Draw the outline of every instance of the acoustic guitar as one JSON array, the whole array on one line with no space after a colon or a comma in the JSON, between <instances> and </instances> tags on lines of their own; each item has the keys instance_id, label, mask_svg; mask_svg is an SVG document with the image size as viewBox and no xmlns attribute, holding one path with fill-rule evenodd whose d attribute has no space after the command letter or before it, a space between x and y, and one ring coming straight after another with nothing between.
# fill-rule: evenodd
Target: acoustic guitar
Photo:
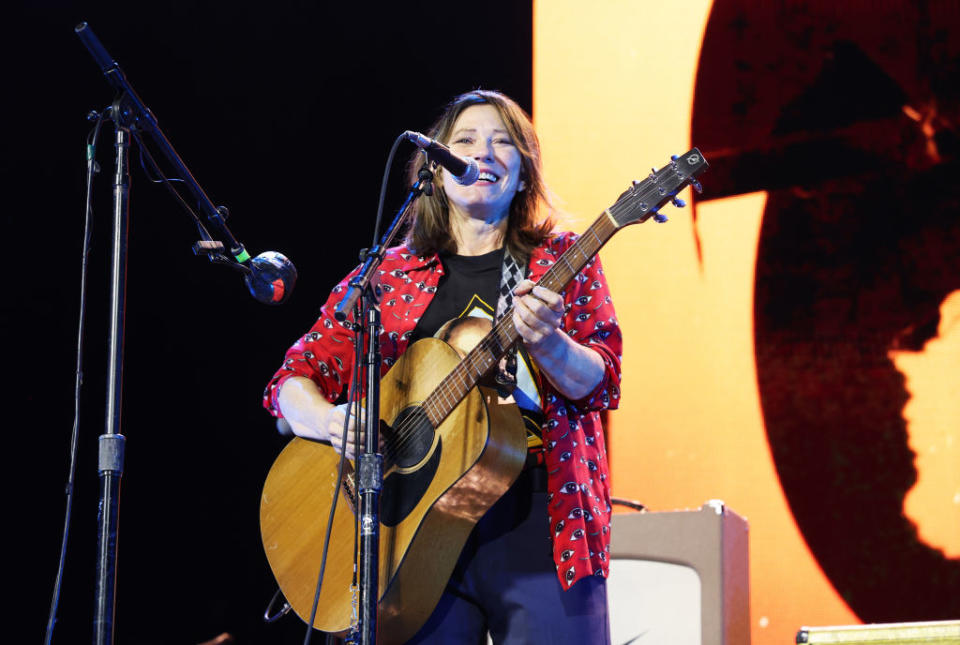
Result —
<instances>
[{"instance_id":1,"label":"acoustic guitar","mask_svg":"<svg viewBox=\"0 0 960 645\"><path fill-rule=\"evenodd\" d=\"M526 456L526 432L516 404L502 402L495 391L479 384L519 337L509 312L463 355L438 337L415 342L381 380L381 408L384 448L384 481L381 496L378 643L403 643L421 627L436 606L472 527L518 477ZM277 458L266 479L260 507L261 534L266 555L281 590L294 611L306 622L311 614L328 513L338 491L342 496L336 508L324 581L314 628L340 635L350 630L356 600L351 589L358 504L352 468L337 482L339 455L326 443L294 437ZM669 202L682 206L675 194L690 183L699 190L696 178L708 165L696 147L643 179L624 192L548 270L538 284L559 293L619 228L649 220L666 221L659 209Z\"/></svg>"}]
</instances>

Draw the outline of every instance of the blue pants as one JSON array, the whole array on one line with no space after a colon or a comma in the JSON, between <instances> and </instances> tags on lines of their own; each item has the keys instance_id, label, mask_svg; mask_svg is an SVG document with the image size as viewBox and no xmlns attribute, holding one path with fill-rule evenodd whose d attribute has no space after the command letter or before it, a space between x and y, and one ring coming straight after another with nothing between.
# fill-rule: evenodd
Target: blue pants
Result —
<instances>
[{"instance_id":1,"label":"blue pants","mask_svg":"<svg viewBox=\"0 0 960 645\"><path fill-rule=\"evenodd\" d=\"M560 586L552 556L547 509L546 474L542 466L525 470L518 480L478 523L468 540L440 602L427 622L409 643L486 644L488 631L495 645L515 645L533 643L610 644L605 579L597 577L582 579L565 592Z\"/></svg>"}]
</instances>

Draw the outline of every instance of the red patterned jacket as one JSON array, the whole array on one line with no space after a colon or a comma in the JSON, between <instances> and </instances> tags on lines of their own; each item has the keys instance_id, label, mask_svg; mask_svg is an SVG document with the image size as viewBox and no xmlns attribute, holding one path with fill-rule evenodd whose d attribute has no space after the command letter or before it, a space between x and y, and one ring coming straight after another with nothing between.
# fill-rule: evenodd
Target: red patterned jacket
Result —
<instances>
[{"instance_id":1,"label":"red patterned jacket","mask_svg":"<svg viewBox=\"0 0 960 645\"><path fill-rule=\"evenodd\" d=\"M598 352L605 363L604 377L594 391L579 401L567 401L546 379L542 379L544 419L542 430L548 481L550 528L558 576L565 589L587 575L607 576L608 568L610 517L609 472L599 410L616 408L619 402L621 335L599 258L595 257L569 284L563 294L567 310L560 327L574 339ZM403 246L389 249L380 268L383 374L404 354L416 324L431 301L444 270L437 256L419 257ZM350 378L353 360L352 332L333 319L332 313L354 272L334 288L315 325L287 351L283 365L269 382L264 395L264 406L275 416L281 416L276 396L283 381L295 374L313 379L330 402L335 402ZM529 264L529 278L536 282L578 237L570 233L559 233L533 251Z\"/></svg>"}]
</instances>

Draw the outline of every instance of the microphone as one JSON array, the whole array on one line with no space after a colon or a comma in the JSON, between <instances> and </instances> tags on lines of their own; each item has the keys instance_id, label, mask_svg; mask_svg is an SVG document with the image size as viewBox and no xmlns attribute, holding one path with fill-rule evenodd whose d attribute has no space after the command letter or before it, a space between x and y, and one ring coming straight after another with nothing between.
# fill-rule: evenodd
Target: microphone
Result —
<instances>
[{"instance_id":1,"label":"microphone","mask_svg":"<svg viewBox=\"0 0 960 645\"><path fill-rule=\"evenodd\" d=\"M431 159L450 172L456 182L462 185L471 185L478 179L479 167L475 160L462 157L454 153L445 145L420 133L407 130L403 136L420 148L425 150Z\"/></svg>"},{"instance_id":2,"label":"microphone","mask_svg":"<svg viewBox=\"0 0 960 645\"><path fill-rule=\"evenodd\" d=\"M251 259L248 266L249 271L245 272L244 279L251 294L255 299L264 304L277 305L284 303L291 294L297 279L297 272L292 262L283 254L273 251L266 251Z\"/></svg>"},{"instance_id":3,"label":"microphone","mask_svg":"<svg viewBox=\"0 0 960 645\"><path fill-rule=\"evenodd\" d=\"M283 254L273 251L265 251L252 259L239 241L235 249L231 249L230 254L234 256L236 263L230 261L223 257L225 246L222 242L215 240L200 240L193 245L193 250L196 255L206 255L212 261L229 266L243 273L245 282L251 295L259 302L271 305L283 304L290 296L297 280L297 271L292 262ZM226 210L222 207L217 211L222 213Z\"/></svg>"}]
</instances>

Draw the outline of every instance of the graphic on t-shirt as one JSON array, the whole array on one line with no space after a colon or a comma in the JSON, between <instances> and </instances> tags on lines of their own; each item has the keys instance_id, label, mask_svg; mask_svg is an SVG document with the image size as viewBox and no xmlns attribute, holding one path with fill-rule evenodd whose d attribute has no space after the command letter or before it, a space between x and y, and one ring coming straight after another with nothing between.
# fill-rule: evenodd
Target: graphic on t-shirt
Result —
<instances>
[{"instance_id":1,"label":"graphic on t-shirt","mask_svg":"<svg viewBox=\"0 0 960 645\"><path fill-rule=\"evenodd\" d=\"M434 336L448 343L463 356L479 342L492 329L494 308L474 293L462 312L455 318L450 320L439 328ZM517 354L517 385L512 397L519 407L528 431L528 448L539 447L542 443L540 431L540 421L542 417L541 397L538 385L539 375L531 360L523 348L519 346Z\"/></svg>"}]
</instances>

